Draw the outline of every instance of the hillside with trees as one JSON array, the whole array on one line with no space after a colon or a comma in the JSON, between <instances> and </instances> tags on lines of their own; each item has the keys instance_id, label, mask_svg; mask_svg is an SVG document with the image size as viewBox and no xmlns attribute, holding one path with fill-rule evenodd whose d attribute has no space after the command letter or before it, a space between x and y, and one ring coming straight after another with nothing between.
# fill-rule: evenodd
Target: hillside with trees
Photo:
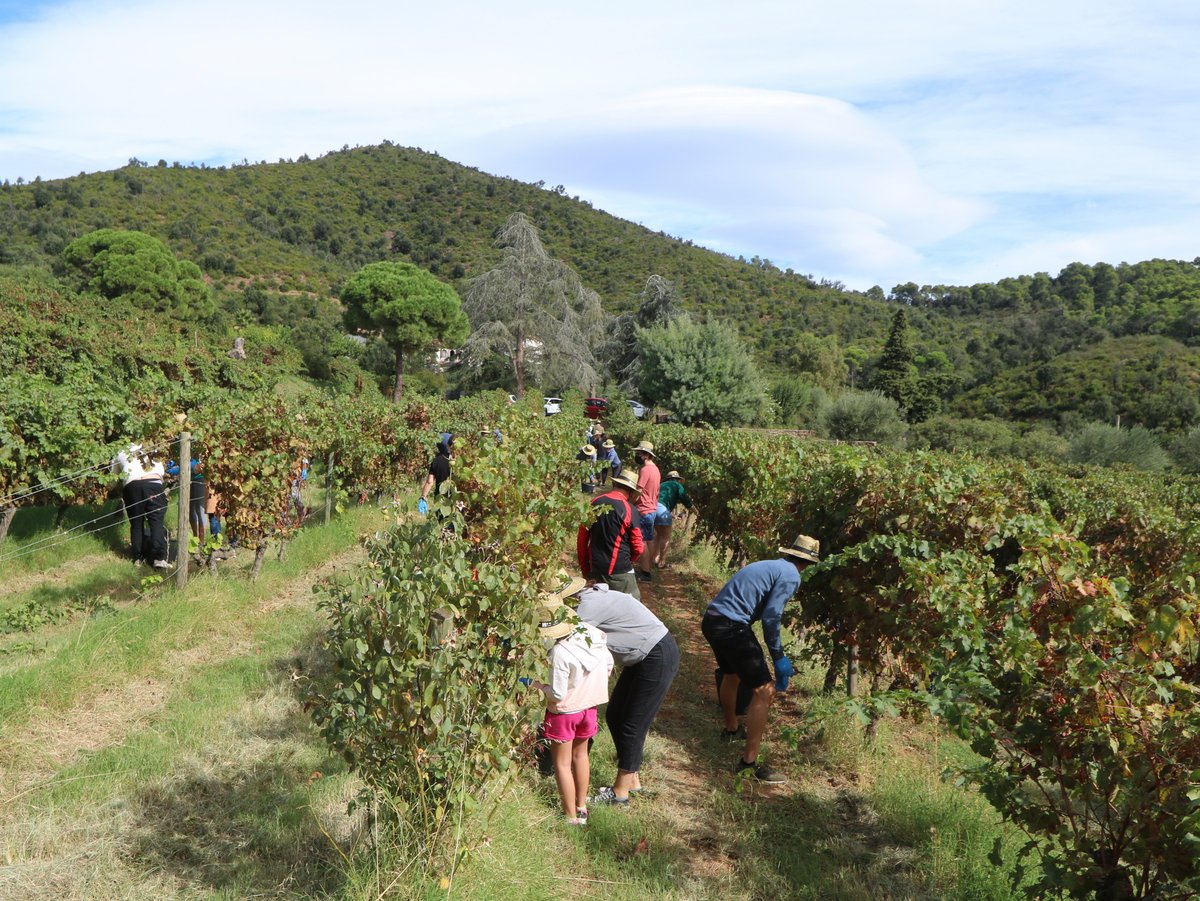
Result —
<instances>
[{"instance_id":1,"label":"hillside with trees","mask_svg":"<svg viewBox=\"0 0 1200 901\"><path fill-rule=\"evenodd\" d=\"M342 293L348 279L368 263L410 263L450 286L470 309L472 287L479 307L482 275L503 270L506 251L496 236L514 213L523 213L552 260L563 265L617 322L595 341L598 353L607 342L610 379L633 392L631 344L650 278L669 284L673 307L696 320L721 319L745 342L775 401L759 415L782 424L814 425L828 400L848 390L877 390L893 398L910 425L938 416L1004 420L1066 432L1089 420L1116 420L1175 435L1200 424L1200 412L1191 397L1200 332L1200 261L1072 264L1056 275L1035 273L972 286L919 286L913 283L855 293L836 282L777 268L768 259L735 259L609 215L558 188L490 175L427 152L388 144L335 151L321 157L212 167L132 160L122 169L51 181L0 185L0 265L56 274L72 289L112 296L90 268L98 247L78 243L99 230L135 231L161 242L179 260L177 295L148 302L160 317L177 319L179 333L200 329L225 339L239 329L263 326L297 354L309 379L344 386L368 373L385 389L395 385L397 350L378 334L362 347L347 340ZM484 366L464 375L432 376L410 361L408 378L421 390L512 386L511 366ZM552 380L565 369L552 366L534 374L534 383L550 392L569 387ZM903 347L885 353L898 308L904 310ZM200 279L212 291L202 304L186 301Z\"/></svg>"}]
</instances>

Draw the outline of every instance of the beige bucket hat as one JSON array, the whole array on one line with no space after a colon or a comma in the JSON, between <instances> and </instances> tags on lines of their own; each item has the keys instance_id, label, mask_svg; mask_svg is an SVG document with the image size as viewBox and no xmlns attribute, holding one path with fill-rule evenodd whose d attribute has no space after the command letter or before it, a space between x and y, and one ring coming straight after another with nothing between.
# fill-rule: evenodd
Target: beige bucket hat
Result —
<instances>
[{"instance_id":1,"label":"beige bucket hat","mask_svg":"<svg viewBox=\"0 0 1200 901\"><path fill-rule=\"evenodd\" d=\"M779 552L807 562L820 562L820 542L816 539L802 534L797 536L791 547L780 547Z\"/></svg>"},{"instance_id":2,"label":"beige bucket hat","mask_svg":"<svg viewBox=\"0 0 1200 901\"><path fill-rule=\"evenodd\" d=\"M629 488L640 493L638 483L638 471L631 469L623 469L621 473L612 480L614 484Z\"/></svg>"}]
</instances>

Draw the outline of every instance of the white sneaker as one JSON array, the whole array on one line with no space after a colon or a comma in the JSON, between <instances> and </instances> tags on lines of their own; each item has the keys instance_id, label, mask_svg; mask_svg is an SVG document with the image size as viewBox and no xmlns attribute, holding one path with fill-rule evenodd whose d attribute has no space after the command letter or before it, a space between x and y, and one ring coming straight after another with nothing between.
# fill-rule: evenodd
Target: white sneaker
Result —
<instances>
[{"instance_id":1,"label":"white sneaker","mask_svg":"<svg viewBox=\"0 0 1200 901\"><path fill-rule=\"evenodd\" d=\"M167 560L163 559L164 560L158 560L153 563L154 568L159 569L166 569L170 568L170 564Z\"/></svg>"}]
</instances>

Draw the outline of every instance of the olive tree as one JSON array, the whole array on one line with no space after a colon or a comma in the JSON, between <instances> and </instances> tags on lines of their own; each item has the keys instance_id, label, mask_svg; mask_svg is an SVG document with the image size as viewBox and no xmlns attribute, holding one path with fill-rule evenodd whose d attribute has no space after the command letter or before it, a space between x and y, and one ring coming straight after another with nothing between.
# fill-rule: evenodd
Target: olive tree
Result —
<instances>
[{"instance_id":1,"label":"olive tree","mask_svg":"<svg viewBox=\"0 0 1200 901\"><path fill-rule=\"evenodd\" d=\"M458 347L468 335L469 324L458 296L452 287L438 280L432 273L406 262L379 262L366 265L348 279L341 292L347 327L361 334L378 334L393 351L395 377L392 400L398 404L403 396L405 357L415 354L426 354L438 347Z\"/></svg>"}]
</instances>

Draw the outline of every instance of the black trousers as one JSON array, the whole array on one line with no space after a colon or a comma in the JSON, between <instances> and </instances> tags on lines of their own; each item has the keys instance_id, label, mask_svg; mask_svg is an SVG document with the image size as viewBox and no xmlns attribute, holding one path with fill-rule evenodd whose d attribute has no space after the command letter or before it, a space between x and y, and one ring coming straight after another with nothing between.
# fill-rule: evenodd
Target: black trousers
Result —
<instances>
[{"instance_id":1,"label":"black trousers","mask_svg":"<svg viewBox=\"0 0 1200 901\"><path fill-rule=\"evenodd\" d=\"M606 722L616 747L619 769L633 773L640 772L646 736L679 669L680 653L674 637L669 633L637 664L623 668L611 694L606 713Z\"/></svg>"},{"instance_id":2,"label":"black trousers","mask_svg":"<svg viewBox=\"0 0 1200 901\"><path fill-rule=\"evenodd\" d=\"M168 554L165 527L165 515L167 507L167 500L162 481L157 480L136 480L124 485L122 496L126 513L129 518L132 556L135 561L142 560L149 563L167 559Z\"/></svg>"}]
</instances>

